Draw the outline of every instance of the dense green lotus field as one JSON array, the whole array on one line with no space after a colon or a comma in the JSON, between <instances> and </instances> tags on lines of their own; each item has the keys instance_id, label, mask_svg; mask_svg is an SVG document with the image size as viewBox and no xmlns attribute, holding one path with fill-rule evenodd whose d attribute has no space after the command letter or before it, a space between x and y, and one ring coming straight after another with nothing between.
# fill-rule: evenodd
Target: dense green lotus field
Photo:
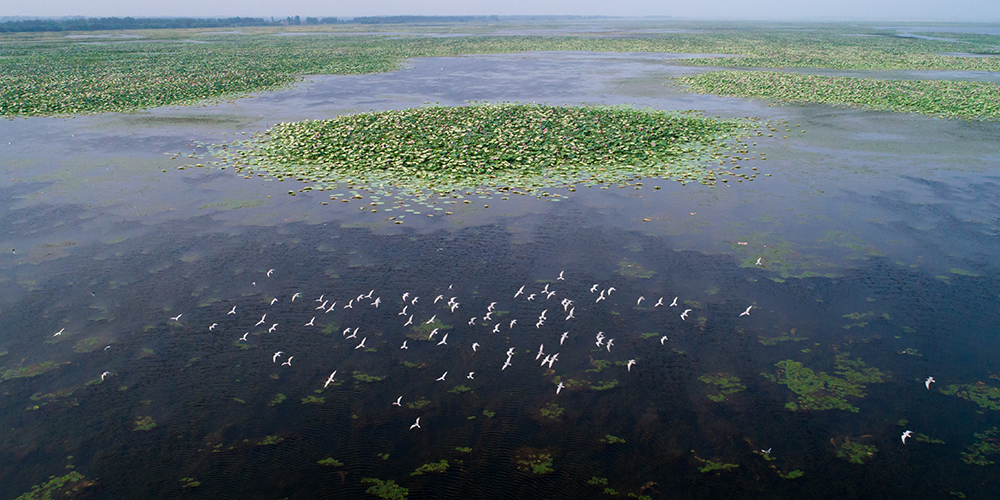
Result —
<instances>
[{"instance_id":1,"label":"dense green lotus field","mask_svg":"<svg viewBox=\"0 0 1000 500\"><path fill-rule=\"evenodd\" d=\"M673 60L672 64L742 67L804 67L808 68L1000 71L1000 58L971 58L940 55L951 52L996 52L992 38L963 35L962 43L901 37L862 26L838 25L815 25L809 32L793 27L705 23L695 32L663 33L645 37L533 36L470 36L466 37L376 36L275 36L269 33L214 35L182 30L138 31L149 39L92 44L53 35L0 35L0 116L35 116L126 111L230 97L287 85L306 74L362 74L396 70L406 58L550 50L582 50L606 52L665 52L729 54L737 57Z\"/></svg>"},{"instance_id":2,"label":"dense green lotus field","mask_svg":"<svg viewBox=\"0 0 1000 500\"><path fill-rule=\"evenodd\" d=\"M478 105L459 107L436 106L341 116L333 119L278 124L252 140L226 149L225 155L240 171L264 172L280 180L293 179L311 184L307 189L322 189L338 184L375 186L418 197L484 187L502 191L589 184L633 182L646 176L713 183L728 172L706 169L701 163L729 146L725 141L749 130L749 123L703 118L690 113L674 113L618 107L572 107L520 104Z\"/></svg>"},{"instance_id":3,"label":"dense green lotus field","mask_svg":"<svg viewBox=\"0 0 1000 500\"><path fill-rule=\"evenodd\" d=\"M923 114L947 118L986 119L1000 119L1000 86L993 83L931 80L920 81L820 76L780 72L748 71L720 71L675 79L677 83L688 86L697 92L733 96L772 99L787 102L810 102L854 106L868 109Z\"/></svg>"}]
</instances>

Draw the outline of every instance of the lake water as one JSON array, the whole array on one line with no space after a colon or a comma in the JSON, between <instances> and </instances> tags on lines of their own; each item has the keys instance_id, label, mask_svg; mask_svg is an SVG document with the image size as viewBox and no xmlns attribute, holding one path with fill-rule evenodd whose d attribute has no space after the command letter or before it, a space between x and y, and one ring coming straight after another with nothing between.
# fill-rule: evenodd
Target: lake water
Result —
<instances>
[{"instance_id":1,"label":"lake water","mask_svg":"<svg viewBox=\"0 0 1000 500\"><path fill-rule=\"evenodd\" d=\"M417 59L400 71L378 75L305 77L295 88L212 105L68 118L17 119L0 123L0 357L3 439L0 454L0 497L13 498L55 477L79 473L80 498L366 498L367 478L391 480L409 489L409 498L610 498L613 492L662 498L794 496L815 498L992 496L999 486L996 461L998 414L998 294L1000 125L821 106L787 106L682 93L663 78L704 70L671 65L671 54L540 53ZM459 193L431 208L402 198L392 213L371 211L369 192L357 186L287 195L304 185L221 170L176 167L197 162L206 145L244 139L274 123L375 110L486 100L704 110L704 115L769 120L738 165L761 176L711 187L650 178L635 187L583 187L555 198ZM419 467L444 461L448 468L414 475ZM559 353L550 370L536 359Z\"/></svg>"}]
</instances>

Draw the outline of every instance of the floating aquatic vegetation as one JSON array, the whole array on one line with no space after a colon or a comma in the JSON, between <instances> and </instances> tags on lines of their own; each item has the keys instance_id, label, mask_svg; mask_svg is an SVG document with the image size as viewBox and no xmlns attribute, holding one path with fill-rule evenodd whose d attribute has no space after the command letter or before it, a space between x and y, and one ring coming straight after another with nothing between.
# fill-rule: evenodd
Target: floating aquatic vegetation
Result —
<instances>
[{"instance_id":1,"label":"floating aquatic vegetation","mask_svg":"<svg viewBox=\"0 0 1000 500\"><path fill-rule=\"evenodd\" d=\"M275 445L281 443L285 439L276 435L268 435L261 439L253 441L249 439L244 439L243 442L244 443L252 444L258 446L262 446Z\"/></svg>"},{"instance_id":2,"label":"floating aquatic vegetation","mask_svg":"<svg viewBox=\"0 0 1000 500\"><path fill-rule=\"evenodd\" d=\"M787 472L789 473L779 473L779 476L785 479L796 479L805 475L803 471L797 469Z\"/></svg>"},{"instance_id":3,"label":"floating aquatic vegetation","mask_svg":"<svg viewBox=\"0 0 1000 500\"><path fill-rule=\"evenodd\" d=\"M470 447L456 447L455 450L464 453L470 453L472 450L472 448Z\"/></svg>"},{"instance_id":4,"label":"floating aquatic vegetation","mask_svg":"<svg viewBox=\"0 0 1000 500\"><path fill-rule=\"evenodd\" d=\"M594 485L603 486L607 486L608 484L608 479L594 476L589 480L588 480L587 484Z\"/></svg>"},{"instance_id":5,"label":"floating aquatic vegetation","mask_svg":"<svg viewBox=\"0 0 1000 500\"><path fill-rule=\"evenodd\" d=\"M308 396L301 399L302 404L320 404L325 402L325 398L321 397L312 396Z\"/></svg>"},{"instance_id":6,"label":"floating aquatic vegetation","mask_svg":"<svg viewBox=\"0 0 1000 500\"><path fill-rule=\"evenodd\" d=\"M780 336L774 337L770 337L758 336L758 342L765 346L773 346L780 342L792 341L797 342L806 340L810 337L800 336L802 337L796 336L796 328L792 328L789 333L784 333Z\"/></svg>"},{"instance_id":7,"label":"floating aquatic vegetation","mask_svg":"<svg viewBox=\"0 0 1000 500\"><path fill-rule=\"evenodd\" d=\"M366 491L366 493L388 500L405 500L409 493L409 489L398 485L392 480L382 480L375 478L365 478L360 481L364 484L373 484Z\"/></svg>"},{"instance_id":8,"label":"floating aquatic vegetation","mask_svg":"<svg viewBox=\"0 0 1000 500\"><path fill-rule=\"evenodd\" d=\"M726 141L750 130L752 123L704 118L695 114L620 107L576 107L527 104L478 104L459 107L436 106L338 116L332 119L277 124L255 138L226 149L215 149L213 153L236 166L237 171L264 172L280 180L293 179L308 184L298 191L324 190L338 183L373 186L416 197L443 196L461 190L485 188L503 193L528 192L547 187L573 187L577 184L630 184L645 176L713 184L729 172L702 166L712 153L729 147ZM636 267L636 277L649 277L649 273ZM369 204L374 208L386 203L379 198ZM417 331L430 330L418 324Z\"/></svg>"},{"instance_id":9,"label":"floating aquatic vegetation","mask_svg":"<svg viewBox=\"0 0 1000 500\"><path fill-rule=\"evenodd\" d=\"M380 377L378 376L368 375L358 371L353 371L352 375L356 381L360 382L369 383L381 381L385 378L384 376Z\"/></svg>"},{"instance_id":10,"label":"floating aquatic vegetation","mask_svg":"<svg viewBox=\"0 0 1000 500\"><path fill-rule=\"evenodd\" d=\"M590 369L586 369L585 372L597 373L610 366L613 364L611 361L598 359L593 359L591 356L590 362L595 368Z\"/></svg>"},{"instance_id":11,"label":"floating aquatic vegetation","mask_svg":"<svg viewBox=\"0 0 1000 500\"><path fill-rule=\"evenodd\" d=\"M915 348L907 348L900 352L903 354L914 356L921 357L924 355L919 353L919 351Z\"/></svg>"},{"instance_id":12,"label":"floating aquatic vegetation","mask_svg":"<svg viewBox=\"0 0 1000 500\"><path fill-rule=\"evenodd\" d=\"M993 83L939 80L882 80L863 78L805 75L795 73L755 71L724 71L703 73L695 76L678 78L677 83L688 86L697 92L743 97L772 99L784 102L810 102L859 107L867 109L922 114L945 118L1000 119L1000 86Z\"/></svg>"},{"instance_id":13,"label":"floating aquatic vegetation","mask_svg":"<svg viewBox=\"0 0 1000 500\"><path fill-rule=\"evenodd\" d=\"M15 500L50 500L56 498L72 498L83 491L86 488L95 484L95 481L84 481L85 475L72 471L68 474L63 476L57 477L52 476L48 481L40 485L33 486L31 490L17 497Z\"/></svg>"},{"instance_id":14,"label":"floating aquatic vegetation","mask_svg":"<svg viewBox=\"0 0 1000 500\"><path fill-rule=\"evenodd\" d=\"M390 454L386 453L377 453L377 455L380 459L384 460L388 460L388 459L390 456Z\"/></svg>"},{"instance_id":15,"label":"floating aquatic vegetation","mask_svg":"<svg viewBox=\"0 0 1000 500\"><path fill-rule=\"evenodd\" d=\"M427 405L431 403L430 401L425 398L421 398L421 399L414 402L408 402L407 407L411 409L420 409Z\"/></svg>"},{"instance_id":16,"label":"floating aquatic vegetation","mask_svg":"<svg viewBox=\"0 0 1000 500\"><path fill-rule=\"evenodd\" d=\"M723 472L733 470L739 467L739 464L724 463L720 461L718 462L710 460L702 460L704 465L698 468L698 471L702 473L714 473L715 475L719 475Z\"/></svg>"},{"instance_id":17,"label":"floating aquatic vegetation","mask_svg":"<svg viewBox=\"0 0 1000 500\"><path fill-rule=\"evenodd\" d=\"M0 375L0 380L6 381L7 380L19 378L27 378L36 376L59 367L62 364L69 364L67 363L57 363L50 361L45 361L45 362L33 364L28 366L8 369L4 371Z\"/></svg>"},{"instance_id":18,"label":"floating aquatic vegetation","mask_svg":"<svg viewBox=\"0 0 1000 500\"><path fill-rule=\"evenodd\" d=\"M341 467L345 464L331 457L328 458L320 460L317 462L319 465L326 466Z\"/></svg>"},{"instance_id":19,"label":"floating aquatic vegetation","mask_svg":"<svg viewBox=\"0 0 1000 500\"><path fill-rule=\"evenodd\" d=\"M540 412L543 417L555 420L559 418L564 412L564 408L560 407L554 403L550 403L540 409Z\"/></svg>"},{"instance_id":20,"label":"floating aquatic vegetation","mask_svg":"<svg viewBox=\"0 0 1000 500\"><path fill-rule=\"evenodd\" d=\"M975 443L966 447L967 451L961 453L961 460L967 464L984 466L993 464L994 462L986 457L986 455L995 455L1000 454L1000 432L997 427L993 427L982 433L974 433L974 437L978 440Z\"/></svg>"},{"instance_id":21,"label":"floating aquatic vegetation","mask_svg":"<svg viewBox=\"0 0 1000 500\"><path fill-rule=\"evenodd\" d=\"M848 352L836 355L834 373L839 376L830 375L825 372L816 372L799 362L792 360L783 360L774 365L779 368L776 374L761 374L767 379L786 386L799 396L797 402L786 403L785 407L793 411L821 410L836 409L858 412L858 408L846 402L848 397L862 398L866 395L863 391L866 383L883 383L889 374L867 365L859 359L850 361Z\"/></svg>"},{"instance_id":22,"label":"floating aquatic vegetation","mask_svg":"<svg viewBox=\"0 0 1000 500\"><path fill-rule=\"evenodd\" d=\"M615 436L609 434L600 440L600 442L605 443L611 444L620 443L626 443L625 439Z\"/></svg>"},{"instance_id":23,"label":"floating aquatic vegetation","mask_svg":"<svg viewBox=\"0 0 1000 500\"><path fill-rule=\"evenodd\" d=\"M281 403L287 399L287 398L284 394L280 393L278 393L268 404L268 406L275 406Z\"/></svg>"},{"instance_id":24,"label":"floating aquatic vegetation","mask_svg":"<svg viewBox=\"0 0 1000 500\"><path fill-rule=\"evenodd\" d=\"M617 386L619 382L618 382L617 378L609 381L600 381L595 385L590 386L591 389L600 391L605 390L611 389Z\"/></svg>"},{"instance_id":25,"label":"floating aquatic vegetation","mask_svg":"<svg viewBox=\"0 0 1000 500\"><path fill-rule=\"evenodd\" d=\"M522 447L514 451L514 459L515 465L519 471L535 474L546 474L551 473L555 470L552 469L553 461L551 454L544 451L528 447Z\"/></svg>"},{"instance_id":26,"label":"floating aquatic vegetation","mask_svg":"<svg viewBox=\"0 0 1000 500\"><path fill-rule=\"evenodd\" d=\"M198 487L201 483L194 478L184 477L185 478L180 478L179 482L181 483L181 487L182 489Z\"/></svg>"},{"instance_id":27,"label":"floating aquatic vegetation","mask_svg":"<svg viewBox=\"0 0 1000 500\"><path fill-rule=\"evenodd\" d=\"M448 392L454 394L460 394L460 393L472 391L473 390L469 387L464 385L458 385L449 390Z\"/></svg>"},{"instance_id":28,"label":"floating aquatic vegetation","mask_svg":"<svg viewBox=\"0 0 1000 500\"><path fill-rule=\"evenodd\" d=\"M856 323L850 323L842 326L843 329L860 328L866 327L872 319L880 318L887 321L891 320L890 314L886 313L879 315L873 311L869 311L864 313L856 312L842 315L843 318L847 318L856 321Z\"/></svg>"},{"instance_id":29,"label":"floating aquatic vegetation","mask_svg":"<svg viewBox=\"0 0 1000 500\"><path fill-rule=\"evenodd\" d=\"M440 462L424 464L411 473L409 474L412 476L422 475L426 473L439 472L446 472L449 466L448 461L443 458Z\"/></svg>"},{"instance_id":30,"label":"floating aquatic vegetation","mask_svg":"<svg viewBox=\"0 0 1000 500\"><path fill-rule=\"evenodd\" d=\"M645 269L637 263L631 262L626 259L624 259L618 262L618 272L623 276L635 278L650 278L657 273L654 271Z\"/></svg>"},{"instance_id":31,"label":"floating aquatic vegetation","mask_svg":"<svg viewBox=\"0 0 1000 500\"><path fill-rule=\"evenodd\" d=\"M712 401L719 402L726 400L729 395L737 393L747 389L745 385L740 383L740 378L733 376L727 373L704 374L697 379L707 384L714 385L717 387L717 393L706 396Z\"/></svg>"},{"instance_id":32,"label":"floating aquatic vegetation","mask_svg":"<svg viewBox=\"0 0 1000 500\"><path fill-rule=\"evenodd\" d=\"M148 416L143 416L136 419L134 423L135 427L134 427L133 431L147 431L155 428L157 424L152 417Z\"/></svg>"},{"instance_id":33,"label":"floating aquatic vegetation","mask_svg":"<svg viewBox=\"0 0 1000 500\"><path fill-rule=\"evenodd\" d=\"M35 393L29 399L36 403L26 408L29 410L37 410L41 407L52 403L61 404L67 406L78 406L79 404L76 398L69 398L80 386L73 386L45 394L41 393Z\"/></svg>"},{"instance_id":34,"label":"floating aquatic vegetation","mask_svg":"<svg viewBox=\"0 0 1000 500\"><path fill-rule=\"evenodd\" d=\"M874 445L867 445L852 441L848 438L844 438L844 442L837 447L836 455L852 463L859 464L863 464L874 457L878 450Z\"/></svg>"},{"instance_id":35,"label":"floating aquatic vegetation","mask_svg":"<svg viewBox=\"0 0 1000 500\"><path fill-rule=\"evenodd\" d=\"M486 410L483 410L482 414L487 417L489 418L493 418L495 416L495 412L490 411Z\"/></svg>"},{"instance_id":36,"label":"floating aquatic vegetation","mask_svg":"<svg viewBox=\"0 0 1000 500\"><path fill-rule=\"evenodd\" d=\"M975 403L983 408L1000 411L1000 389L987 385L981 381L974 384L952 384L939 390L943 394L957 396L961 398Z\"/></svg>"},{"instance_id":37,"label":"floating aquatic vegetation","mask_svg":"<svg viewBox=\"0 0 1000 500\"><path fill-rule=\"evenodd\" d=\"M78 353L84 353L91 352L97 350L100 346L101 342L99 337L93 336L95 337L90 337L80 340L74 345L73 350Z\"/></svg>"}]
</instances>

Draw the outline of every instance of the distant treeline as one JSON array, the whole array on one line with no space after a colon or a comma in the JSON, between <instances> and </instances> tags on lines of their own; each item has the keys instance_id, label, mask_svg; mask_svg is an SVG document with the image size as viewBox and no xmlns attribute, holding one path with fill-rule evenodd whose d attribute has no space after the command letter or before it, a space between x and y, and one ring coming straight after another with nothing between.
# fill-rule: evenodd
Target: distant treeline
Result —
<instances>
[{"instance_id":1,"label":"distant treeline","mask_svg":"<svg viewBox=\"0 0 1000 500\"><path fill-rule=\"evenodd\" d=\"M78 31L138 29L155 29L204 28L227 28L257 26L269 26L311 24L332 24L345 22L333 17L321 18L307 17L304 24L298 16L281 19L272 19L241 17L221 18L141 18L125 17L42 19L8 21L0 23L0 32Z\"/></svg>"},{"instance_id":2,"label":"distant treeline","mask_svg":"<svg viewBox=\"0 0 1000 500\"><path fill-rule=\"evenodd\" d=\"M391 24L414 23L431 23L464 22L501 21L499 16L494 15L492 16L380 16L356 17L349 21L350 23L365 24Z\"/></svg>"},{"instance_id":3,"label":"distant treeline","mask_svg":"<svg viewBox=\"0 0 1000 500\"><path fill-rule=\"evenodd\" d=\"M256 26L306 25L351 23L360 24L448 23L463 22L497 22L503 19L513 20L570 19L586 19L599 18L603 16L503 16L489 16L372 16L347 19L332 17L307 17L303 20L298 16L290 16L284 19L239 17L223 18L140 18L126 17L84 18L80 17L49 19L19 19L0 22L0 33L7 32L79 31L140 29L220 28L230 28Z\"/></svg>"}]
</instances>

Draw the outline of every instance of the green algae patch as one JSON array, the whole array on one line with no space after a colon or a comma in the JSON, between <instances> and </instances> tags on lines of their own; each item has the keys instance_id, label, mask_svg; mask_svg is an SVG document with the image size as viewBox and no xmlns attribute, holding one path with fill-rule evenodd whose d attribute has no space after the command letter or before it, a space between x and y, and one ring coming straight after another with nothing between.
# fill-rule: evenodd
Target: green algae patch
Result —
<instances>
[{"instance_id":1,"label":"green algae patch","mask_svg":"<svg viewBox=\"0 0 1000 500\"><path fill-rule=\"evenodd\" d=\"M609 444L622 443L626 443L625 439L615 436L609 434L600 440L600 442Z\"/></svg>"},{"instance_id":2,"label":"green algae patch","mask_svg":"<svg viewBox=\"0 0 1000 500\"><path fill-rule=\"evenodd\" d=\"M182 489L193 488L201 485L200 481L197 481L195 478L185 477L179 480Z\"/></svg>"},{"instance_id":3,"label":"green algae patch","mask_svg":"<svg viewBox=\"0 0 1000 500\"><path fill-rule=\"evenodd\" d=\"M796 329L792 328L789 332L776 337L770 337L758 336L758 342L765 346L774 346L781 342L799 342L804 340L808 340L809 337L801 336L796 336Z\"/></svg>"},{"instance_id":4,"label":"green algae patch","mask_svg":"<svg viewBox=\"0 0 1000 500\"><path fill-rule=\"evenodd\" d=\"M636 278L651 278L657 272L643 268L640 264L628 261L626 258L617 263L618 267L618 272L621 276Z\"/></svg>"},{"instance_id":5,"label":"green algae patch","mask_svg":"<svg viewBox=\"0 0 1000 500\"><path fill-rule=\"evenodd\" d=\"M737 464L726 463L709 460L705 460L704 465L698 468L699 473L714 473L715 475L719 475L723 472L734 470L740 466Z\"/></svg>"},{"instance_id":6,"label":"green algae patch","mask_svg":"<svg viewBox=\"0 0 1000 500\"><path fill-rule=\"evenodd\" d=\"M859 464L863 464L874 457L878 450L874 445L867 445L852 441L846 438L845 441L837 447L836 455L840 458L844 459L851 463Z\"/></svg>"},{"instance_id":7,"label":"green algae patch","mask_svg":"<svg viewBox=\"0 0 1000 500\"><path fill-rule=\"evenodd\" d=\"M288 397L281 393L279 393L275 395L275 396L269 403L268 401L268 406L275 406L284 402L287 398Z\"/></svg>"},{"instance_id":8,"label":"green algae patch","mask_svg":"<svg viewBox=\"0 0 1000 500\"><path fill-rule=\"evenodd\" d=\"M552 468L553 463L553 459L550 453L538 449L527 447L518 448L514 453L514 462L516 467L519 471L539 475L548 474L554 472Z\"/></svg>"},{"instance_id":9,"label":"green algae patch","mask_svg":"<svg viewBox=\"0 0 1000 500\"><path fill-rule=\"evenodd\" d=\"M609 381L600 381L595 385L590 386L591 389L599 391L612 389L618 385L617 379L613 379Z\"/></svg>"},{"instance_id":10,"label":"green algae patch","mask_svg":"<svg viewBox=\"0 0 1000 500\"><path fill-rule=\"evenodd\" d=\"M751 130L751 123L705 118L690 112L684 113L622 107L553 106L504 103L452 107L436 106L346 115L331 119L276 124L252 140L212 152L236 168L309 183L308 189L323 189L338 183L395 187L400 194L419 196L483 187L502 191L574 186L578 183L619 185L646 176L714 184L724 171L707 169L701 165L714 152L728 149L727 141Z\"/></svg>"},{"instance_id":11,"label":"green algae patch","mask_svg":"<svg viewBox=\"0 0 1000 500\"><path fill-rule=\"evenodd\" d=\"M325 402L325 398L321 397L312 396L308 396L301 399L301 404L321 404Z\"/></svg>"},{"instance_id":12,"label":"green algae patch","mask_svg":"<svg viewBox=\"0 0 1000 500\"><path fill-rule=\"evenodd\" d=\"M705 72L695 76L677 78L676 83L689 86L695 92L742 97L770 99L785 102L805 102L857 107L867 109L920 114L948 118L985 119L1000 120L1000 86L987 82L935 80L884 80L866 78L808 75L786 72L748 71Z\"/></svg>"},{"instance_id":13,"label":"green algae patch","mask_svg":"<svg viewBox=\"0 0 1000 500\"><path fill-rule=\"evenodd\" d=\"M564 408L560 407L554 403L549 403L549 404L541 408L540 411L542 417L551 419L555 420L559 418L564 412Z\"/></svg>"},{"instance_id":14,"label":"green algae patch","mask_svg":"<svg viewBox=\"0 0 1000 500\"><path fill-rule=\"evenodd\" d=\"M133 431L146 431L151 430L157 426L157 424L152 417L148 416L144 416L136 419L134 423L135 427L134 427Z\"/></svg>"},{"instance_id":15,"label":"green algae patch","mask_svg":"<svg viewBox=\"0 0 1000 500\"><path fill-rule=\"evenodd\" d=\"M357 371L353 371L352 375L355 380L359 382L369 383L381 381L385 378L384 376L380 377L381 376L368 375Z\"/></svg>"},{"instance_id":16,"label":"green algae patch","mask_svg":"<svg viewBox=\"0 0 1000 500\"><path fill-rule=\"evenodd\" d=\"M258 446L266 446L275 445L280 443L284 441L284 439L276 435L268 435L261 439L257 440L244 439L244 443L253 445Z\"/></svg>"},{"instance_id":17,"label":"green algae patch","mask_svg":"<svg viewBox=\"0 0 1000 500\"><path fill-rule=\"evenodd\" d=\"M360 481L364 484L373 484L365 492L382 499L389 500L405 500L410 490L397 484L392 480L382 480L375 478L365 478Z\"/></svg>"},{"instance_id":18,"label":"green algae patch","mask_svg":"<svg viewBox=\"0 0 1000 500\"><path fill-rule=\"evenodd\" d=\"M83 339L79 341L74 345L73 350L78 353L85 353L92 352L96 350L101 346L101 342L99 337L94 336Z\"/></svg>"},{"instance_id":19,"label":"green algae patch","mask_svg":"<svg viewBox=\"0 0 1000 500\"><path fill-rule=\"evenodd\" d=\"M47 361L26 366L4 370L0 376L3 381L19 378L28 378L37 376L57 368L62 364L69 364L67 363L57 363L50 361Z\"/></svg>"},{"instance_id":20,"label":"green algae patch","mask_svg":"<svg viewBox=\"0 0 1000 500\"><path fill-rule=\"evenodd\" d=\"M420 409L430 404L432 402L424 398L422 398L414 402L410 402L406 403L408 408L413 409Z\"/></svg>"},{"instance_id":21,"label":"green algae patch","mask_svg":"<svg viewBox=\"0 0 1000 500\"><path fill-rule=\"evenodd\" d=\"M850 361L848 352L836 356L834 375L815 371L794 360L783 360L774 365L779 368L775 374L761 374L769 380L784 385L798 395L798 401L786 403L786 408L793 411L824 410L835 409L859 412L858 408L848 403L847 398L865 398L865 384L884 382L889 376L887 372L883 372L873 367L868 367L859 359Z\"/></svg>"},{"instance_id":22,"label":"green algae patch","mask_svg":"<svg viewBox=\"0 0 1000 500\"><path fill-rule=\"evenodd\" d=\"M803 471L795 469L786 473L779 473L779 476L784 479L796 479L805 475Z\"/></svg>"},{"instance_id":23,"label":"green algae patch","mask_svg":"<svg viewBox=\"0 0 1000 500\"><path fill-rule=\"evenodd\" d=\"M79 405L78 399L70 397L79 387L78 385L66 388L57 390L51 393L35 393L29 398L34 404L26 408L28 410L37 410L49 404L56 404L70 407Z\"/></svg>"},{"instance_id":24,"label":"green algae patch","mask_svg":"<svg viewBox=\"0 0 1000 500\"><path fill-rule=\"evenodd\" d=\"M1000 389L987 385L981 381L974 384L952 384L940 390L941 394L956 396L975 403L983 408L994 410L1000 410Z\"/></svg>"},{"instance_id":25,"label":"green algae patch","mask_svg":"<svg viewBox=\"0 0 1000 500\"><path fill-rule=\"evenodd\" d=\"M459 394L472 391L473 390L469 387L464 385L458 385L448 391L450 393L455 394Z\"/></svg>"},{"instance_id":26,"label":"green algae patch","mask_svg":"<svg viewBox=\"0 0 1000 500\"><path fill-rule=\"evenodd\" d=\"M995 455L1000 454L1000 432L997 427L994 427L982 433L974 433L974 437L978 440L974 443L966 447L967 451L961 452L961 460L967 464L983 466L994 464L995 462L987 458L987 455Z\"/></svg>"},{"instance_id":27,"label":"green algae patch","mask_svg":"<svg viewBox=\"0 0 1000 500\"><path fill-rule=\"evenodd\" d=\"M455 450L464 453L470 453L472 450L472 448L470 447L456 447Z\"/></svg>"},{"instance_id":28,"label":"green algae patch","mask_svg":"<svg viewBox=\"0 0 1000 500\"><path fill-rule=\"evenodd\" d=\"M71 498L75 496L84 489L95 484L94 481L86 481L84 475L74 471L60 477L51 476L48 481L40 485L33 486L31 490L18 496L15 500L50 500L56 498Z\"/></svg>"},{"instance_id":29,"label":"green algae patch","mask_svg":"<svg viewBox=\"0 0 1000 500\"><path fill-rule=\"evenodd\" d=\"M345 464L331 457L317 461L318 465L324 466L341 467Z\"/></svg>"},{"instance_id":30,"label":"green algae patch","mask_svg":"<svg viewBox=\"0 0 1000 500\"><path fill-rule=\"evenodd\" d=\"M705 383L716 386L716 393L706 395L709 399L715 402L721 402L726 400L728 396L742 391L748 389L745 385L740 383L741 379L726 373L709 373L701 376L697 379Z\"/></svg>"},{"instance_id":31,"label":"green algae patch","mask_svg":"<svg viewBox=\"0 0 1000 500\"><path fill-rule=\"evenodd\" d=\"M448 461L443 458L440 462L424 464L411 473L409 474L412 476L422 475L426 473L442 472L446 472L449 466Z\"/></svg>"}]
</instances>

